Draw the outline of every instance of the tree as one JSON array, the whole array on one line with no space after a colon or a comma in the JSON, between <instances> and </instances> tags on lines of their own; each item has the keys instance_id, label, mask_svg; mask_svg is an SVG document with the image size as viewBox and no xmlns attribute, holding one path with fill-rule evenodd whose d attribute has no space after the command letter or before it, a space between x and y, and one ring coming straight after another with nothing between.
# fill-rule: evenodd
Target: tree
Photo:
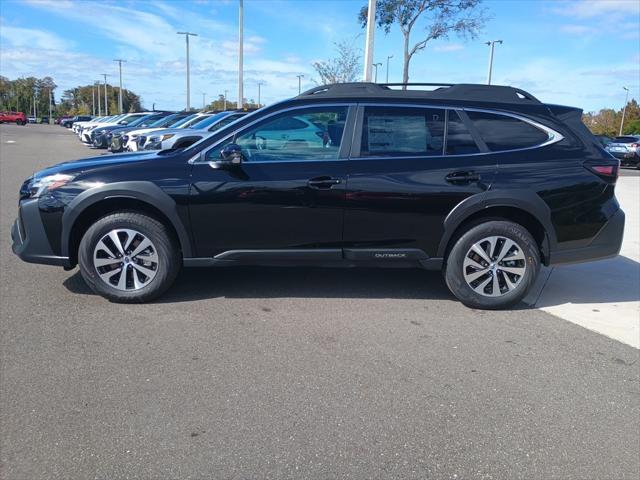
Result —
<instances>
[{"instance_id":1,"label":"tree","mask_svg":"<svg viewBox=\"0 0 640 480\"><path fill-rule=\"evenodd\" d=\"M583 114L583 122L593 134L614 137L618 135L622 118L623 108L616 110L610 108L606 108L596 112L591 112ZM631 99L627 104L623 129L623 134L629 134L640 133L640 106L635 99Z\"/></svg>"},{"instance_id":2,"label":"tree","mask_svg":"<svg viewBox=\"0 0 640 480\"><path fill-rule=\"evenodd\" d=\"M337 57L324 61L313 62L312 66L316 71L320 78L320 84L327 84L353 82L358 80L361 62L361 57L359 51L350 43L346 41L334 43L337 53Z\"/></svg>"},{"instance_id":3,"label":"tree","mask_svg":"<svg viewBox=\"0 0 640 480\"><path fill-rule=\"evenodd\" d=\"M410 61L417 52L424 50L430 40L447 39L453 34L463 38L475 38L486 22L487 18L485 11L479 7L483 0L376 0L376 21L378 26L384 28L385 33L389 33L393 25L397 23L404 38L403 49L403 83L408 83ZM411 33L421 17L425 24L424 34L420 36L421 40L411 45ZM368 11L366 6L360 10L359 17L362 27L366 27Z\"/></svg>"}]
</instances>

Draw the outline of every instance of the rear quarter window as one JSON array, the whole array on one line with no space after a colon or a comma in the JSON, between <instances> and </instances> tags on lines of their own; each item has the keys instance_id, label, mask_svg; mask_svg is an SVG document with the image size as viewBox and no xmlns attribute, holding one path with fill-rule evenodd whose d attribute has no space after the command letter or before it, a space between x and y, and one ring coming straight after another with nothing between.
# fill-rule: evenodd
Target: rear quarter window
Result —
<instances>
[{"instance_id":1,"label":"rear quarter window","mask_svg":"<svg viewBox=\"0 0 640 480\"><path fill-rule=\"evenodd\" d=\"M512 150L533 147L543 144L549 139L549 135L544 131L526 122L510 116L483 112L469 111L465 111L471 120L483 140L491 151L499 151Z\"/></svg>"}]
</instances>

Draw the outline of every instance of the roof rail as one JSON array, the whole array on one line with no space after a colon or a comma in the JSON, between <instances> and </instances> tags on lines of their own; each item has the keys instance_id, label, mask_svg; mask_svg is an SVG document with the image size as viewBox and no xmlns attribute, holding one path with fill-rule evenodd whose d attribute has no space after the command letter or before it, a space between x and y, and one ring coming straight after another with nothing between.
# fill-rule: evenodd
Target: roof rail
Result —
<instances>
[{"instance_id":1,"label":"roof rail","mask_svg":"<svg viewBox=\"0 0 640 480\"><path fill-rule=\"evenodd\" d=\"M432 99L470 101L483 102L494 102L510 104L542 103L536 97L521 89L509 86L497 85L476 84L426 83L387 83L383 84L367 82L352 82L350 83L341 83L318 86L301 93L298 97L319 96L334 97L404 97ZM393 86L420 86L439 87L431 90L405 89L401 90L389 88Z\"/></svg>"},{"instance_id":2,"label":"roof rail","mask_svg":"<svg viewBox=\"0 0 640 480\"><path fill-rule=\"evenodd\" d=\"M379 85L387 87L396 86L429 86L450 87L456 85L452 83L380 83Z\"/></svg>"}]
</instances>

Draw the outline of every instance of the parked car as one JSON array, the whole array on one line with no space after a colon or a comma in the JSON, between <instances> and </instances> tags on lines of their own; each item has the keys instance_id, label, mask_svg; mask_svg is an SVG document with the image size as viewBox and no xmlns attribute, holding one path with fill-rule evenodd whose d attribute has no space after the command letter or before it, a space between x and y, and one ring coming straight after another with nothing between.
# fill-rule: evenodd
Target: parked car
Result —
<instances>
[{"instance_id":1,"label":"parked car","mask_svg":"<svg viewBox=\"0 0 640 480\"><path fill-rule=\"evenodd\" d=\"M55 124L56 124L60 125L63 120L66 120L72 118L71 116L60 116L62 117L57 117L55 120Z\"/></svg>"},{"instance_id":2,"label":"parked car","mask_svg":"<svg viewBox=\"0 0 640 480\"><path fill-rule=\"evenodd\" d=\"M37 123L37 118L34 116L28 116L27 118L27 122L31 124L33 124Z\"/></svg>"},{"instance_id":3,"label":"parked car","mask_svg":"<svg viewBox=\"0 0 640 480\"><path fill-rule=\"evenodd\" d=\"M146 135L152 131L152 129L138 129L128 133L126 139L123 139L124 143L124 150L131 151L138 151L138 137L141 135ZM199 112L199 113L189 115L177 124L173 124L171 128L187 128L191 125L198 122L202 119L211 115L206 113Z\"/></svg>"},{"instance_id":4,"label":"parked car","mask_svg":"<svg viewBox=\"0 0 640 480\"><path fill-rule=\"evenodd\" d=\"M605 147L610 144L613 140L612 138L605 135L595 135L595 137L600 143L603 147Z\"/></svg>"},{"instance_id":5,"label":"parked car","mask_svg":"<svg viewBox=\"0 0 640 480\"><path fill-rule=\"evenodd\" d=\"M170 112L145 112L147 113L133 114L123 123L120 122L92 130L91 135L92 143L94 148L108 148L112 139L112 132L128 127L145 127L153 123L158 119L166 116L170 114Z\"/></svg>"},{"instance_id":6,"label":"parked car","mask_svg":"<svg viewBox=\"0 0 640 480\"><path fill-rule=\"evenodd\" d=\"M128 126L112 131L111 134L112 135L109 147L109 151L113 153L124 151L127 142L129 138L128 133L141 129L137 126ZM151 131L158 129L166 128L182 122L189 114L185 112L178 113L174 113L160 118L147 126L143 127L143 131Z\"/></svg>"},{"instance_id":7,"label":"parked car","mask_svg":"<svg viewBox=\"0 0 640 480\"><path fill-rule=\"evenodd\" d=\"M506 308L520 301L535 283L540 266L601 259L619 253L625 220L614 193L620 162L604 151L581 121L581 109L543 103L525 91L513 87L465 84L444 86L432 91L398 90L381 84L358 83L323 86L249 114L186 149L104 156L63 163L40 171L26 179L20 190L19 215L12 228L13 251L25 261L79 268L83 278L94 291L116 302L144 302L156 298L171 286L181 266L227 266L252 264L403 267L441 270L449 288L465 305L476 308ZM310 123L318 129L308 136Z\"/></svg>"},{"instance_id":8,"label":"parked car","mask_svg":"<svg viewBox=\"0 0 640 480\"><path fill-rule=\"evenodd\" d=\"M115 125L118 126L126 126L129 122L147 114L143 112L144 113L130 113L113 116L100 121L101 122L92 122L81 127L79 135L82 142L88 145L93 145L93 140L92 133L96 130L101 128Z\"/></svg>"},{"instance_id":9,"label":"parked car","mask_svg":"<svg viewBox=\"0 0 640 480\"><path fill-rule=\"evenodd\" d=\"M26 115L22 112L4 111L6 112L0 112L0 124L5 123L15 123L18 125L24 125L27 123L27 119Z\"/></svg>"},{"instance_id":10,"label":"parked car","mask_svg":"<svg viewBox=\"0 0 640 480\"><path fill-rule=\"evenodd\" d=\"M77 115L79 116L75 116L61 120L60 125L67 128L70 128L77 122L91 121L92 117L87 115Z\"/></svg>"},{"instance_id":11,"label":"parked car","mask_svg":"<svg viewBox=\"0 0 640 480\"><path fill-rule=\"evenodd\" d=\"M606 150L620 160L622 166L631 166L640 169L640 135L627 135L625 136L619 136L614 138L613 141L606 146Z\"/></svg>"},{"instance_id":12,"label":"parked car","mask_svg":"<svg viewBox=\"0 0 640 480\"><path fill-rule=\"evenodd\" d=\"M140 135L137 140L138 146L138 150L161 150L185 148L209 136L215 131L235 121L250 112L239 110L241 111L231 111L221 112L204 118L198 122L187 128L169 129L154 131L146 135Z\"/></svg>"}]
</instances>

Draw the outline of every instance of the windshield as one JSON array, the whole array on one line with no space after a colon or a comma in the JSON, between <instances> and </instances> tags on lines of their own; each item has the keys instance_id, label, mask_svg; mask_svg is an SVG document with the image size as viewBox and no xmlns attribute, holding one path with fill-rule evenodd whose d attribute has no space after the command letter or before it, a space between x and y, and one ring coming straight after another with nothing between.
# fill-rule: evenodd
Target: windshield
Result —
<instances>
[{"instance_id":1,"label":"windshield","mask_svg":"<svg viewBox=\"0 0 640 480\"><path fill-rule=\"evenodd\" d=\"M199 116L198 114L192 114L177 120L174 124L170 125L172 129L173 128L181 128L186 124L191 121L195 118Z\"/></svg>"},{"instance_id":2,"label":"windshield","mask_svg":"<svg viewBox=\"0 0 640 480\"><path fill-rule=\"evenodd\" d=\"M198 114L188 122L184 123L181 127L182 128L189 128L189 127L205 118L207 118L211 115L207 114L207 115Z\"/></svg>"},{"instance_id":3,"label":"windshield","mask_svg":"<svg viewBox=\"0 0 640 480\"><path fill-rule=\"evenodd\" d=\"M127 127L134 127L150 120L151 119L157 118L157 114L148 114L150 115L145 115L128 122Z\"/></svg>"},{"instance_id":4,"label":"windshield","mask_svg":"<svg viewBox=\"0 0 640 480\"><path fill-rule=\"evenodd\" d=\"M187 128L194 129L204 129L215 123L229 114L229 112L221 112L204 118L192 124Z\"/></svg>"},{"instance_id":5,"label":"windshield","mask_svg":"<svg viewBox=\"0 0 640 480\"><path fill-rule=\"evenodd\" d=\"M171 125L176 122L177 119L182 119L181 114L172 114L161 118L157 120L153 123L148 126L151 128L155 128L157 127L164 128Z\"/></svg>"}]
</instances>

